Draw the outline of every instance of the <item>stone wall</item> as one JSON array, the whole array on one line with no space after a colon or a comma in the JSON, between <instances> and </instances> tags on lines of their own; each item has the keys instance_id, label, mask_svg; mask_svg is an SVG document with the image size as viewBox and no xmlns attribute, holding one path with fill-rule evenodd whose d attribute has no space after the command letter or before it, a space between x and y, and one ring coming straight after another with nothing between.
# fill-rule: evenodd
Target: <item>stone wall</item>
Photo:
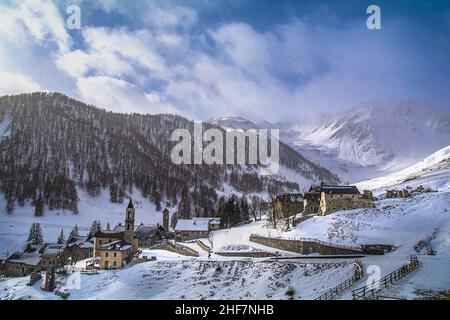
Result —
<instances>
[{"instance_id":1,"label":"stone wall","mask_svg":"<svg viewBox=\"0 0 450 320\"><path fill-rule=\"evenodd\" d=\"M185 245L178 243L174 241L164 241L150 247L149 249L154 250L165 250L176 253L181 255L197 257L199 256L199 253L195 250Z\"/></svg>"},{"instance_id":2,"label":"stone wall","mask_svg":"<svg viewBox=\"0 0 450 320\"><path fill-rule=\"evenodd\" d=\"M197 240L197 244L200 245L198 246L209 253L213 252L211 251L213 250L202 241L201 240Z\"/></svg>"},{"instance_id":3,"label":"stone wall","mask_svg":"<svg viewBox=\"0 0 450 320\"><path fill-rule=\"evenodd\" d=\"M278 256L277 254L269 252L261 251L228 251L230 252L223 251L225 252L215 252L215 254L223 256L232 257L252 257L259 258L270 257L274 257Z\"/></svg>"},{"instance_id":4,"label":"stone wall","mask_svg":"<svg viewBox=\"0 0 450 320\"><path fill-rule=\"evenodd\" d=\"M282 239L265 237L257 235L251 235L249 240L256 243L281 250L294 252L302 254L318 253L324 255L333 255L356 254L360 254L364 252L358 247L352 247L344 246L333 244L328 244L322 241L316 239L312 239L306 238L297 240L289 239Z\"/></svg>"}]
</instances>

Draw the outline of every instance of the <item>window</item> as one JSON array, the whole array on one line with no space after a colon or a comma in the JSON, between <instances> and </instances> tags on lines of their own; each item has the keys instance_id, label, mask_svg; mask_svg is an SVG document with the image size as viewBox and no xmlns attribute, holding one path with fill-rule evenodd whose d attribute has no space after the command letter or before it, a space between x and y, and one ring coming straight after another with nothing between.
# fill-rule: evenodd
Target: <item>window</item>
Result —
<instances>
[{"instance_id":1,"label":"window","mask_svg":"<svg viewBox=\"0 0 450 320\"><path fill-rule=\"evenodd\" d=\"M105 257L108 257L108 252L106 252L105 255Z\"/></svg>"},{"instance_id":2,"label":"window","mask_svg":"<svg viewBox=\"0 0 450 320\"><path fill-rule=\"evenodd\" d=\"M113 266L117 266L117 264L115 260L113 263Z\"/></svg>"},{"instance_id":3,"label":"window","mask_svg":"<svg viewBox=\"0 0 450 320\"><path fill-rule=\"evenodd\" d=\"M99 240L99 244L101 245L102 244L102 240Z\"/></svg>"},{"instance_id":4,"label":"window","mask_svg":"<svg viewBox=\"0 0 450 320\"><path fill-rule=\"evenodd\" d=\"M114 257L117 257L117 253L115 251L114 253Z\"/></svg>"}]
</instances>

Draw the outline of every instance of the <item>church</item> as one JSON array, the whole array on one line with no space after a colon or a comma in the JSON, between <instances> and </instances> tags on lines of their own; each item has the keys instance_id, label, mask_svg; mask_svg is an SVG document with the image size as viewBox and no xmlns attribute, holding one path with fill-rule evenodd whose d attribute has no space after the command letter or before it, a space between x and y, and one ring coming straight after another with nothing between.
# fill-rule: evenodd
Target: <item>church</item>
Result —
<instances>
[{"instance_id":1,"label":"church","mask_svg":"<svg viewBox=\"0 0 450 320\"><path fill-rule=\"evenodd\" d=\"M158 225L145 225L141 223L135 231L135 209L131 198L126 209L125 216L125 225L118 224L113 230L100 230L94 236L94 257L99 258L99 265L100 269L117 269L122 268L130 262L140 247L148 247L168 236L169 230L169 212L166 208L163 212L163 226Z\"/></svg>"}]
</instances>

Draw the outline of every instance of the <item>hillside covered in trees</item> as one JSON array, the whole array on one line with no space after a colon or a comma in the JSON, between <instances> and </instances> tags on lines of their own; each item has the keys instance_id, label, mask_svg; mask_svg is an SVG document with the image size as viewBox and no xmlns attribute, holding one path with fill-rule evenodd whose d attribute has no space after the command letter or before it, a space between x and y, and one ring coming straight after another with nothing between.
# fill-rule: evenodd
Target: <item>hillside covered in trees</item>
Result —
<instances>
[{"instance_id":1,"label":"hillside covered in trees","mask_svg":"<svg viewBox=\"0 0 450 320\"><path fill-rule=\"evenodd\" d=\"M0 97L0 191L5 195L7 212L12 214L17 205L21 206L28 202L35 206L35 215L42 215L46 209L65 209L78 213L78 202L77 189L81 188L94 198L104 189L109 190L111 202L121 202L136 188L159 209L163 206L178 206L181 215L193 209L207 213L218 208L218 194L228 184L238 193L279 192L300 189L298 184L278 176L258 176L257 166L245 165L174 165L170 157L171 149L176 143L169 140L174 129L184 128L193 131L193 122L179 116L161 115L118 114L91 106L57 93L34 93ZM282 166L312 181L336 182L338 178L327 170L308 161L289 147L281 143L280 148L280 161ZM204 130L215 126L206 124Z\"/></svg>"}]
</instances>

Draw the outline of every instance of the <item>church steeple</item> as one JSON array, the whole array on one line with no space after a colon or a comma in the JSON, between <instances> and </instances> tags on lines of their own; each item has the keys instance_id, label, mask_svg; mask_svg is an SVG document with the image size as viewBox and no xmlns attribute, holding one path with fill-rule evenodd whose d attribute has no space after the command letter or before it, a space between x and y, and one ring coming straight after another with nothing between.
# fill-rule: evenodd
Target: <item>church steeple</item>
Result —
<instances>
[{"instance_id":1,"label":"church steeple","mask_svg":"<svg viewBox=\"0 0 450 320\"><path fill-rule=\"evenodd\" d=\"M134 206L132 202L131 197L127 208L126 211L125 223L124 240L129 243L132 243L134 235L135 212Z\"/></svg>"},{"instance_id":2,"label":"church steeple","mask_svg":"<svg viewBox=\"0 0 450 320\"><path fill-rule=\"evenodd\" d=\"M130 209L134 209L134 206L132 202L132 200L130 197L128 207L126 208Z\"/></svg>"}]
</instances>

